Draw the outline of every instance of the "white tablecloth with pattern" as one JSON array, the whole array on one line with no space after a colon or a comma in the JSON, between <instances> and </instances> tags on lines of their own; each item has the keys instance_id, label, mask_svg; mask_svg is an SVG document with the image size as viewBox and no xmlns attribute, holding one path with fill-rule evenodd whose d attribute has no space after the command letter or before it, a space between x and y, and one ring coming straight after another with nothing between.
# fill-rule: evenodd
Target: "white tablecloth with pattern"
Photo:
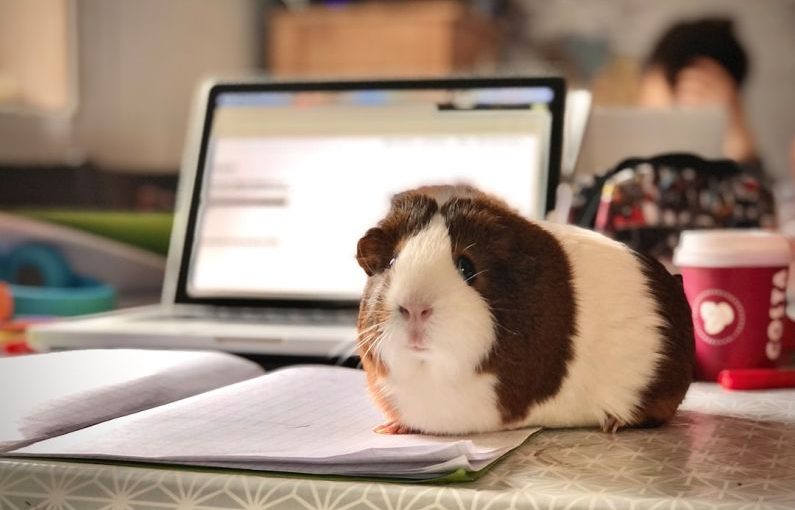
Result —
<instances>
[{"instance_id":1,"label":"white tablecloth with pattern","mask_svg":"<svg viewBox=\"0 0 795 510\"><path fill-rule=\"evenodd\" d=\"M173 509L191 510L300 508L305 509L543 509L550 508L573 509L660 509L677 508L698 509L765 508L795 509L795 391L728 392L713 384L694 383L676 419L666 427L644 430L624 430L614 435L584 429L542 431L475 482L446 485L315 480L216 470L188 470L42 460L0 459L0 509Z\"/></svg>"}]
</instances>

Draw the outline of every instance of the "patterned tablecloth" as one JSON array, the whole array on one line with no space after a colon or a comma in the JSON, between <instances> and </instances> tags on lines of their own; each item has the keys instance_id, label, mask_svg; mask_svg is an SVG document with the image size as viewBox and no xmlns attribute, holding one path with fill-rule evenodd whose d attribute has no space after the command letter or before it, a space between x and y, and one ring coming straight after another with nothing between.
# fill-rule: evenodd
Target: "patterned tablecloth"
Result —
<instances>
[{"instance_id":1,"label":"patterned tablecloth","mask_svg":"<svg viewBox=\"0 0 795 510\"><path fill-rule=\"evenodd\" d=\"M187 510L292 508L313 509L482 509L523 508L701 509L760 508L795 509L795 391L727 392L715 385L695 383L675 421L666 427L648 430L626 430L614 435L583 429L542 431L477 481L463 484L442 485L315 480L276 477L262 474L201 470L157 469L116 465L9 459L0 459L0 509L183 509Z\"/></svg>"}]
</instances>

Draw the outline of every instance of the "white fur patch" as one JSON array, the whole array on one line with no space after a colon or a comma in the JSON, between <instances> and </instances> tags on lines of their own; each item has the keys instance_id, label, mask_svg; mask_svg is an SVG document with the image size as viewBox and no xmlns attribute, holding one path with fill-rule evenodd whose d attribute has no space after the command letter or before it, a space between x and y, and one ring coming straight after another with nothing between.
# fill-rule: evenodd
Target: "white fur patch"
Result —
<instances>
[{"instance_id":1,"label":"white fur patch","mask_svg":"<svg viewBox=\"0 0 795 510\"><path fill-rule=\"evenodd\" d=\"M388 368L390 374L381 382L383 390L397 410L401 423L411 428L427 432L454 433L482 431L500 428L500 417L495 390L496 376L477 374L477 367L487 356L495 340L492 318L488 306L478 292L465 283L455 266L449 233L442 217L437 214L423 230L405 242L392 267L391 284L385 295L385 304L392 312L384 331L384 339L379 345L380 356ZM407 324L397 307L419 302L434 309L426 328L427 351L418 352L409 349Z\"/></svg>"},{"instance_id":2,"label":"white fur patch","mask_svg":"<svg viewBox=\"0 0 795 510\"><path fill-rule=\"evenodd\" d=\"M634 409L641 401L641 394L653 377L663 349L663 340L657 328L662 320L656 310L656 303L648 291L640 262L624 245L591 231L574 227L543 223L544 227L560 242L572 266L574 294L576 301L576 334L573 338L573 359L569 362L568 373L557 395L531 409L527 419L517 426L529 424L554 427L604 425L609 415L624 423L632 421Z\"/></svg>"}]
</instances>

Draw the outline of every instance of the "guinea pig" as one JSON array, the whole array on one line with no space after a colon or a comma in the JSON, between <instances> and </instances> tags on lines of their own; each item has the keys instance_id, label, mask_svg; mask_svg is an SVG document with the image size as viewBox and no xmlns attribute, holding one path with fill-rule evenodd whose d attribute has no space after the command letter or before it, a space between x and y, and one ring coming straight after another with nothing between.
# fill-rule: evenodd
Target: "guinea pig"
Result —
<instances>
[{"instance_id":1,"label":"guinea pig","mask_svg":"<svg viewBox=\"0 0 795 510\"><path fill-rule=\"evenodd\" d=\"M467 186L430 186L394 195L388 215L358 241L357 260L368 276L359 310L357 347L371 395L388 420L375 430L386 433L464 434L534 426L559 427L598 426L613 433L620 427L660 425L671 418L687 392L693 371L694 341L690 310L680 281L655 260L591 230L525 219L499 199Z\"/></svg>"}]
</instances>

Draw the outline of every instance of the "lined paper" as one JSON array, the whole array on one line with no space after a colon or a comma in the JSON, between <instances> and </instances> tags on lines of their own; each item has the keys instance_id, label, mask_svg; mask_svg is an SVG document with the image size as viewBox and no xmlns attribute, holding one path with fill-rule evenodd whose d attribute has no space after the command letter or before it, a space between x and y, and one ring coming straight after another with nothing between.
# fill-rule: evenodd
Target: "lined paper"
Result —
<instances>
[{"instance_id":1,"label":"lined paper","mask_svg":"<svg viewBox=\"0 0 795 510\"><path fill-rule=\"evenodd\" d=\"M264 372L257 364L239 357L217 352L140 350L136 349L99 349L93 350L67 351L0 359L0 452L114 418L260 375Z\"/></svg>"},{"instance_id":2,"label":"lined paper","mask_svg":"<svg viewBox=\"0 0 795 510\"><path fill-rule=\"evenodd\" d=\"M321 366L302 366L283 369L255 378L38 443L14 452L14 454L118 459L324 474L403 475L447 472L460 468L476 471L519 445L537 428L466 436L386 435L373 432L373 428L383 422L383 417L370 401L363 371L348 368Z\"/></svg>"}]
</instances>

